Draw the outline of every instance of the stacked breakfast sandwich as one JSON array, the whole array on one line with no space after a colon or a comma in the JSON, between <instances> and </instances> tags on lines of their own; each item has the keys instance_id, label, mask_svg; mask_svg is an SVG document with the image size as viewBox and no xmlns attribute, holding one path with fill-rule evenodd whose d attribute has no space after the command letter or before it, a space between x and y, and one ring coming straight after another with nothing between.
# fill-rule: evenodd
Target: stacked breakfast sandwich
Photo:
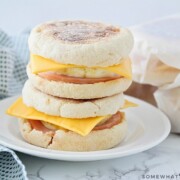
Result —
<instances>
[{"instance_id":1,"label":"stacked breakfast sandwich","mask_svg":"<svg viewBox=\"0 0 180 180\"><path fill-rule=\"evenodd\" d=\"M133 39L131 33L126 29L99 23L79 21L55 21L41 24L35 27L32 31L29 38L30 60L27 69L28 79L25 84L22 93L22 98L19 98L7 111L8 114L19 118L21 134L26 141L37 146L52 149L70 151L89 151L107 149L113 147L122 141L125 136L127 129L127 123L125 118L125 114L120 110L127 106L123 93L130 85L132 81L131 63L128 56L133 46Z\"/></svg>"}]
</instances>

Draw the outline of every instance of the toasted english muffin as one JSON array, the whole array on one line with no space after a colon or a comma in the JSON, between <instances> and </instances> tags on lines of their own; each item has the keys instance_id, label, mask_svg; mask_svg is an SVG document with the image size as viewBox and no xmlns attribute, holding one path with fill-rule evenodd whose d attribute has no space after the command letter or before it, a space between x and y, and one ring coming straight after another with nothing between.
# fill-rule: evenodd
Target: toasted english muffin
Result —
<instances>
[{"instance_id":1,"label":"toasted english muffin","mask_svg":"<svg viewBox=\"0 0 180 180\"><path fill-rule=\"evenodd\" d=\"M29 80L25 83L23 90L22 91L23 101L27 106L32 107L39 111L49 115L58 116L69 118L84 118L100 116L104 116L114 114L121 108L123 107L124 103L124 98L123 93L112 96L104 98L88 100L76 100L72 99L60 98L46 94L38 90L32 86Z\"/></svg>"},{"instance_id":2,"label":"toasted english muffin","mask_svg":"<svg viewBox=\"0 0 180 180\"><path fill-rule=\"evenodd\" d=\"M78 134L71 131L59 130L54 131L56 132L48 132L44 133L41 131L32 128L28 120L20 119L19 122L20 131L23 137L27 142L36 146L37 146L49 149L65 151L92 151L103 150L111 148L115 146L121 142L124 138L127 132L127 123L124 117L121 122L113 127L101 130L98 130L92 131L86 136L82 136Z\"/></svg>"},{"instance_id":3,"label":"toasted english muffin","mask_svg":"<svg viewBox=\"0 0 180 180\"><path fill-rule=\"evenodd\" d=\"M48 58L63 64L69 64L80 65L88 67L99 66L110 66L121 63L123 57L127 57L129 54L133 46L133 38L131 34L127 29L110 25L100 23L83 21L51 21L36 26L31 32L29 39L29 48L31 53L47 58Z\"/></svg>"}]
</instances>

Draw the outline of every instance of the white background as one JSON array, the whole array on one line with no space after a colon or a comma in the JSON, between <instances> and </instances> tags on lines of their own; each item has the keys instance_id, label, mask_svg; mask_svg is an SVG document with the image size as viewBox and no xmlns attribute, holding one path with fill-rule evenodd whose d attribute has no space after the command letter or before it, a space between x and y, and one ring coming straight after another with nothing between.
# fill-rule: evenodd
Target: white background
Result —
<instances>
[{"instance_id":1,"label":"white background","mask_svg":"<svg viewBox=\"0 0 180 180\"><path fill-rule=\"evenodd\" d=\"M0 0L0 27L9 33L12 34L20 33L25 28L34 26L34 25L44 21L58 19L83 19L99 21L116 24L124 26L128 26L146 22L155 18L165 16L172 14L180 13L180 0Z\"/></svg>"}]
</instances>

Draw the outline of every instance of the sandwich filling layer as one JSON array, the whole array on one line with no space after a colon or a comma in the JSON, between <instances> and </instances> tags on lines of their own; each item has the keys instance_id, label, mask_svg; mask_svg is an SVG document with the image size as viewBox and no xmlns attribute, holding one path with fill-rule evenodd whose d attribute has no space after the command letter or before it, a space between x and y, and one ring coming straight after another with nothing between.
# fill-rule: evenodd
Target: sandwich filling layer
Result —
<instances>
[{"instance_id":1,"label":"sandwich filling layer","mask_svg":"<svg viewBox=\"0 0 180 180\"><path fill-rule=\"evenodd\" d=\"M112 77L114 76L104 77L92 78L88 77L90 78L84 77L75 77L67 75L62 74L55 72L46 72L44 73L39 73L38 75L43 78L48 79L46 80L59 81L68 83L81 84L92 84L101 82L105 82L117 79L118 79L122 76L116 76Z\"/></svg>"},{"instance_id":2,"label":"sandwich filling layer","mask_svg":"<svg viewBox=\"0 0 180 180\"><path fill-rule=\"evenodd\" d=\"M61 128L69 130L81 135L84 136L88 135L93 129L96 126L100 123L105 122L103 121L110 117L108 116L102 116L87 118L83 119L79 118L80 119L66 118L57 116L53 116L40 112L35 109L31 107L26 106L23 102L22 98L19 98L15 103L11 105L7 111L7 114L23 119L38 120L52 124Z\"/></svg>"},{"instance_id":3,"label":"sandwich filling layer","mask_svg":"<svg viewBox=\"0 0 180 180\"><path fill-rule=\"evenodd\" d=\"M22 98L19 98L10 106L6 112L9 115L17 117L21 119L33 120L34 121L38 120L54 125L59 128L61 129L65 129L69 131L72 131L80 135L85 136L89 134L93 129L98 130L105 128L111 127L116 124L117 124L119 118L120 119L124 119L124 113L117 113L114 115L101 116L88 118L80 119L82 118L77 119L60 117L58 116L53 116L40 112L33 108L27 106L23 103ZM133 103L127 102L126 108L127 106L131 107L136 105L130 105ZM104 124L105 122L109 124ZM47 123L45 126L47 127Z\"/></svg>"},{"instance_id":4,"label":"sandwich filling layer","mask_svg":"<svg viewBox=\"0 0 180 180\"><path fill-rule=\"evenodd\" d=\"M130 59L126 58L122 61L122 63L117 65L106 67L97 67L89 68L91 67L80 66L65 64L61 64L54 61L37 55L31 54L30 68L31 68L32 73L39 75L39 76L48 80L59 81L70 83L81 84L91 84L100 82L104 82L114 80L123 77L130 79L132 78L132 74L131 65Z\"/></svg>"},{"instance_id":5,"label":"sandwich filling layer","mask_svg":"<svg viewBox=\"0 0 180 180\"><path fill-rule=\"evenodd\" d=\"M123 114L119 112L117 112L117 113L109 117L104 119L101 123L98 124L92 129L93 131L98 130L109 129L116 125L117 125L122 122L124 114ZM61 130L67 131L67 130L54 125L50 123L45 122L38 120L29 120L28 118L28 121L33 129L40 131L42 131L44 133L51 131L53 132L60 129Z\"/></svg>"}]
</instances>

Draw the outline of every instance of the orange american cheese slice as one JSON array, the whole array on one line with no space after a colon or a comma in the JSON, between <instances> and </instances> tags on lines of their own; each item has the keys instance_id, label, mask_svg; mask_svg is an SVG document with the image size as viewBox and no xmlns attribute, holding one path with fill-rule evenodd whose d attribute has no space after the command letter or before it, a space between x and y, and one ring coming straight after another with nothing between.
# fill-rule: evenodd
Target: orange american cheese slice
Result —
<instances>
[{"instance_id":1,"label":"orange american cheese slice","mask_svg":"<svg viewBox=\"0 0 180 180\"><path fill-rule=\"evenodd\" d=\"M101 122L106 116L95 117L80 119L74 119L48 115L44 113L40 112L35 109L31 107L26 106L23 102L22 98L18 98L8 109L6 112L10 115L13 116L24 119L39 120L50 123L59 127L62 128L75 132L83 136L85 136L89 134L95 126ZM125 103L125 107L132 107L132 104L128 103L127 106Z\"/></svg>"},{"instance_id":2,"label":"orange american cheese slice","mask_svg":"<svg viewBox=\"0 0 180 180\"><path fill-rule=\"evenodd\" d=\"M67 64L62 64L57 62L50 59L45 58L37 55L31 54L30 58L30 62L31 68L32 73L37 74L43 72L53 71L57 71L61 69L80 67L78 68L84 68L84 66L71 65ZM113 72L124 77L129 78L127 79L132 79L132 75L131 62L129 58L125 59L124 59L121 64L116 65L107 67L92 67L95 68L102 69L108 71Z\"/></svg>"}]
</instances>

